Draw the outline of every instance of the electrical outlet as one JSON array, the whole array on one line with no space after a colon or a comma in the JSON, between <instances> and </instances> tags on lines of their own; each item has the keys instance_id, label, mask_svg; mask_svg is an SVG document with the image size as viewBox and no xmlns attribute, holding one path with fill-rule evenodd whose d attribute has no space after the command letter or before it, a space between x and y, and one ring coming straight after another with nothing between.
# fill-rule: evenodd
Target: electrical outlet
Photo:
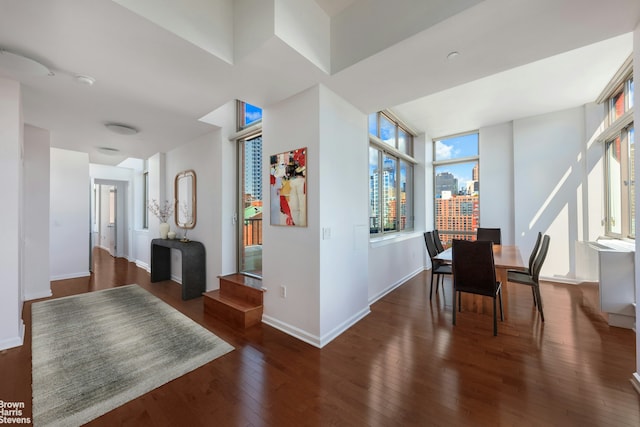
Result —
<instances>
[{"instance_id":1,"label":"electrical outlet","mask_svg":"<svg viewBox=\"0 0 640 427\"><path fill-rule=\"evenodd\" d=\"M280 294L281 298L286 298L286 286L282 285L280 287Z\"/></svg>"}]
</instances>

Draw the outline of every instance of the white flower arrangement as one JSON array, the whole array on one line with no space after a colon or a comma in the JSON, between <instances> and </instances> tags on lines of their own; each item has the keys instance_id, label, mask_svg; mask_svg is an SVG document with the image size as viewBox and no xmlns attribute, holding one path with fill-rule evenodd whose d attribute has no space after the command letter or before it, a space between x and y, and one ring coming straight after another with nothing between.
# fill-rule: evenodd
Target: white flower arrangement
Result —
<instances>
[{"instance_id":1,"label":"white flower arrangement","mask_svg":"<svg viewBox=\"0 0 640 427\"><path fill-rule=\"evenodd\" d=\"M148 207L149 212L151 213L159 219L161 223L166 223L172 214L173 212L173 204L166 200L161 206L154 198L149 204Z\"/></svg>"}]
</instances>

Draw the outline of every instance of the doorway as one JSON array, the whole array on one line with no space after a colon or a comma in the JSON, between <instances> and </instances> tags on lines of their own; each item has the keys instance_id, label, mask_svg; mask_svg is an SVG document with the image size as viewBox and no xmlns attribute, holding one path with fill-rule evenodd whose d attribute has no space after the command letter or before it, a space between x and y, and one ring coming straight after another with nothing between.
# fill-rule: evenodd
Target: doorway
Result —
<instances>
[{"instance_id":1,"label":"doorway","mask_svg":"<svg viewBox=\"0 0 640 427\"><path fill-rule=\"evenodd\" d=\"M127 257L128 253L127 247L128 241L126 230L127 230L126 198L127 188L127 182L104 180L95 180L92 193L91 220L91 229L90 244L92 253L95 246L104 249L113 257Z\"/></svg>"}]
</instances>

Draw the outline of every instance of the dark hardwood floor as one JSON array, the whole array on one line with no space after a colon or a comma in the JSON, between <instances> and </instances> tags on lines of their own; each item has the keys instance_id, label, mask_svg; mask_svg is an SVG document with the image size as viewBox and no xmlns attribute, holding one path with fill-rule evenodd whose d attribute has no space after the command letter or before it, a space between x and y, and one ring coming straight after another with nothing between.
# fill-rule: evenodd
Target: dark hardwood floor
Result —
<instances>
[{"instance_id":1,"label":"dark hardwood floor","mask_svg":"<svg viewBox=\"0 0 640 427\"><path fill-rule=\"evenodd\" d=\"M597 309L597 286L542 283L546 323L540 322L529 288L510 283L504 288L505 321L499 324L498 337L492 336L491 312L475 300L465 300L455 328L451 323L451 283L429 302L429 272L422 273L372 305L370 314L322 349L316 348L263 324L240 332L203 316L202 298L182 302L179 285L170 281L150 284L148 273L121 259L113 259L103 251L96 251L94 275L88 278L52 282L53 298L134 283L139 284L233 345L235 350L92 421L92 426L448 426L640 426L640 397L629 382L635 368L635 334L631 330L609 327ZM31 301L24 306L25 345L0 353L0 400L26 402L25 416L31 416Z\"/></svg>"}]
</instances>

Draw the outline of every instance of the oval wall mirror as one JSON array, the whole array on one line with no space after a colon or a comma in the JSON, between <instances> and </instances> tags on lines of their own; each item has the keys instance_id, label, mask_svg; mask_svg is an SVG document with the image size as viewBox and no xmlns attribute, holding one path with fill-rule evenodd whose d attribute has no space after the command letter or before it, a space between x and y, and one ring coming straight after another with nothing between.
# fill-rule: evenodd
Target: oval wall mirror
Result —
<instances>
[{"instance_id":1,"label":"oval wall mirror","mask_svg":"<svg viewBox=\"0 0 640 427\"><path fill-rule=\"evenodd\" d=\"M174 189L174 196L176 205L174 211L176 225L181 228L190 229L194 228L196 223L196 175L194 170L187 170L177 174L175 178Z\"/></svg>"}]
</instances>

